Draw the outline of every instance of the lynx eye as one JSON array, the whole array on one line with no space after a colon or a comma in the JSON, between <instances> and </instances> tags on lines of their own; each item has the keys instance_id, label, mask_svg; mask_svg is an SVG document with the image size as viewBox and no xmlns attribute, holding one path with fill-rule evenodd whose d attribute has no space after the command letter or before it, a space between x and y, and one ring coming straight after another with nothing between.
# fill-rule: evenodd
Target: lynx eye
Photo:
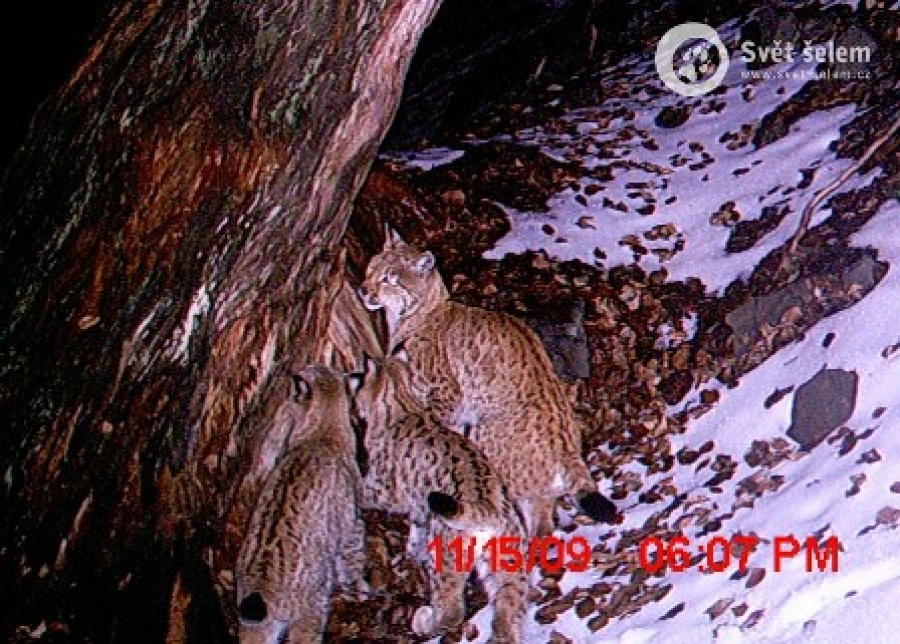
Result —
<instances>
[{"instance_id":1,"label":"lynx eye","mask_svg":"<svg viewBox=\"0 0 900 644\"><path fill-rule=\"evenodd\" d=\"M398 278L396 273L392 271L389 271L382 274L380 282L392 285L396 285L398 281Z\"/></svg>"}]
</instances>

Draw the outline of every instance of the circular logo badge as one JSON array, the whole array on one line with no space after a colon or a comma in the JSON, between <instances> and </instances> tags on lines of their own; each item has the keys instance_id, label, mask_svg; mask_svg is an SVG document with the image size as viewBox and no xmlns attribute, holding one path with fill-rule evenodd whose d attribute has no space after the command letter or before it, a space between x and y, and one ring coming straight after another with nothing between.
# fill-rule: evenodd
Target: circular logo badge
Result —
<instances>
[{"instance_id":1,"label":"circular logo badge","mask_svg":"<svg viewBox=\"0 0 900 644\"><path fill-rule=\"evenodd\" d=\"M666 32L658 44L655 57L655 63L658 74L665 85L673 91L684 96L692 97L708 93L720 85L729 67L729 57L728 52L715 30L706 24L698 23L685 23L672 28Z\"/></svg>"}]
</instances>

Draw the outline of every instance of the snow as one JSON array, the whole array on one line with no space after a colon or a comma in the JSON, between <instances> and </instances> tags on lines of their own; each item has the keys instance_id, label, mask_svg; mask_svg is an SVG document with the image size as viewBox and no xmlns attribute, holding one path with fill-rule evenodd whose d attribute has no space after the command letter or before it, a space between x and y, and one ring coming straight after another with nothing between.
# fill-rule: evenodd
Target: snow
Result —
<instances>
[{"instance_id":1,"label":"snow","mask_svg":"<svg viewBox=\"0 0 900 644\"><path fill-rule=\"evenodd\" d=\"M582 189L592 182L602 190L586 198L586 205L575 200L578 193L570 189L552 200L549 213L522 213L506 207L513 229L486 257L493 260L531 248L545 248L551 257L563 260L580 259L591 264L597 246L607 254L607 266L632 263L632 249L619 243L627 235L637 235L648 249L675 251L674 257L664 261L651 252L639 262L650 271L665 265L672 280L696 275L714 292L726 286L787 239L810 196L829 183L850 164L849 160L836 160L827 148L839 135L840 128L852 120L857 110L852 104L816 112L794 125L791 134L758 151L750 145L732 151L720 138L725 132L735 133L790 98L804 83L802 74L813 74L815 64L799 60L767 71L774 75L785 74L785 79L754 81L745 99L742 62L736 57L725 80L727 94L703 97L702 101L710 112L695 108L689 120L679 128L661 129L653 123L661 108L685 101L676 95L647 94L611 99L600 106L573 111L565 120L570 127L556 133L538 129L516 133L512 138L520 143L538 145L548 155L556 159L583 158L584 167L612 169L613 180L604 182L584 181ZM745 254L726 255L723 250L730 231L726 226L710 226L709 217L731 200L744 219L768 206L788 207L792 213L777 232ZM645 236L653 227L671 223L678 233L654 242ZM803 179L800 169L818 168L812 183L805 188L797 187ZM858 177L844 186L844 190L858 190L874 177ZM634 65L641 70L634 82L652 82L644 68L635 62L620 68L621 72ZM603 206L605 200L626 206L626 214ZM652 204L654 214L642 217L635 210ZM584 227L577 222L588 216L596 227ZM549 223L555 231L550 241L543 227ZM828 214L826 210L813 220L814 225ZM629 139L620 138L621 132L635 133ZM607 159L590 156L602 150ZM610 120L616 112L624 115ZM686 247L677 249L680 240Z\"/></svg>"},{"instance_id":2,"label":"snow","mask_svg":"<svg viewBox=\"0 0 900 644\"><path fill-rule=\"evenodd\" d=\"M381 158L392 161L405 168L416 168L427 171L439 166L451 163L464 155L464 151L441 147L436 147L418 151L385 153L381 155Z\"/></svg>"},{"instance_id":3,"label":"snow","mask_svg":"<svg viewBox=\"0 0 900 644\"><path fill-rule=\"evenodd\" d=\"M578 643L817 642L893 642L900 627L900 615L891 604L900 594L900 554L889 509L900 508L900 475L891 466L900 460L900 352L887 350L900 342L895 303L900 302L900 235L900 203L889 200L853 239L855 246L872 246L891 266L882 282L859 303L818 323L800 340L781 349L730 389L720 383L705 383L721 395L709 412L689 422L686 433L672 438L673 452L715 442L711 456L728 455L736 464L735 474L713 491L703 485L712 473L706 466L676 464L674 470L646 478L645 490L667 479L680 492L696 496L696 506L676 517L692 553L715 537L755 534L762 540L746 564L756 577L738 576L735 556L725 572L700 572L696 565L653 580L673 587L663 599L592 632L571 608L548 627L529 621L529 641L547 642L553 630ZM637 235L648 249L670 249L673 255L647 253L637 260L648 269L666 266L671 280L699 277L712 292L751 272L762 257L788 240L806 203L850 164L828 148L859 110L851 104L813 113L796 124L785 137L759 150L751 144L731 150L721 136L753 124L799 90L811 66L799 60L769 69L785 78L746 81L736 57L723 93L699 98L687 123L667 130L653 124L659 109L685 99L661 93L647 60L630 59L604 76L610 98L601 105L569 113L560 129L536 127L503 138L539 147L552 157L580 160L586 168L611 168L613 178L593 181L601 190L578 202L572 189L552 199L549 213L518 212L504 205L513 229L486 257L543 248L554 258L594 261L594 247L606 252L606 267L634 262L632 249L619 243L626 235ZM791 422L792 394L766 408L763 403L776 389L797 388L825 367L853 371L860 377L855 412L846 425L860 441L843 456L840 443L824 442L807 454L797 451L771 466L751 467L744 458L754 441L783 441L789 450L797 448L784 434ZM731 200L746 221L767 206L786 206L790 213L774 232L747 252L725 253L729 228L710 224L710 216ZM790 536L802 544L811 536L838 538L837 571L808 570L804 552L775 571L775 539ZM649 517L671 501L638 505L636 496L623 501L625 521L612 532L640 529ZM738 503L740 483L754 476L773 485L749 504ZM560 583L564 593L574 588L589 588L600 579L597 571L566 573ZM607 527L583 526L575 533L595 543L609 534ZM482 643L488 638L491 610L487 607L474 618ZM658 224L673 224L676 234L649 241L643 234ZM857 191L877 176L878 171L851 179L840 191ZM701 531L710 518L718 518L722 525L714 534ZM813 181L801 187L801 170L815 168ZM699 393L694 391L671 412L696 403ZM624 213L603 205L604 199L628 206ZM642 217L635 208L653 203L654 213ZM623 86L648 88L640 93L616 91ZM589 216L596 226L582 228L576 222ZM719 601L725 610L714 616L707 611ZM556 230L550 237L542 229L547 223ZM681 166L672 162L679 155L689 160ZM829 215L821 208L812 224ZM445 149L432 158L448 159Z\"/></svg>"}]
</instances>

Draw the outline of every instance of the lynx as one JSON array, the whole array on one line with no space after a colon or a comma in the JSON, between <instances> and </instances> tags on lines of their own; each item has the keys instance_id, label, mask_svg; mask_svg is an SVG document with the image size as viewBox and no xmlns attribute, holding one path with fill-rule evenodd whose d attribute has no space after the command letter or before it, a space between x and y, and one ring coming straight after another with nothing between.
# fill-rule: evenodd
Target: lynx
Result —
<instances>
[{"instance_id":1,"label":"lynx","mask_svg":"<svg viewBox=\"0 0 900 644\"><path fill-rule=\"evenodd\" d=\"M361 478L356 459L356 439L351 425L350 404L342 375L323 367L309 367L296 377L297 400L284 402L275 421L293 425L289 431L299 438L296 444L278 463L266 481L239 555L237 567L237 593L241 643L275 644L283 641L293 644L310 644L322 641L332 591L336 584L362 580L364 533L358 510Z\"/></svg>"},{"instance_id":2,"label":"lynx","mask_svg":"<svg viewBox=\"0 0 900 644\"><path fill-rule=\"evenodd\" d=\"M370 261L362 290L365 305L371 310L384 309L389 329L389 348L403 344L410 355L415 389L420 392L429 408L446 425L472 439L502 477L523 516L529 536L544 536L553 531L556 498L572 493L583 511L595 520L610 522L616 515L615 505L599 493L580 452L580 435L569 396L535 334L522 322L507 314L470 307L451 301L431 252L420 252L390 234L382 251Z\"/></svg>"},{"instance_id":3,"label":"lynx","mask_svg":"<svg viewBox=\"0 0 900 644\"><path fill-rule=\"evenodd\" d=\"M427 557L420 537L430 540L439 535L446 544L457 535L466 543L475 543L471 564L476 565L495 610L491 642L513 644L521 641L522 622L526 609L528 581L520 571L489 573L481 549L490 538L508 535L520 539L524 537L524 528L515 508L508 498L503 482L480 451L466 438L445 428L422 407L418 397L410 388L410 374L402 350L378 360L365 358L364 372L350 377L356 381L355 403L365 422L365 445L368 456L368 468L363 487L363 505L406 515L412 524L411 547L418 558L425 561L431 588L431 605L420 608L414 616L412 627L416 634L430 637L457 626L464 618L464 589L469 570L458 570L450 552L441 571Z\"/></svg>"}]
</instances>

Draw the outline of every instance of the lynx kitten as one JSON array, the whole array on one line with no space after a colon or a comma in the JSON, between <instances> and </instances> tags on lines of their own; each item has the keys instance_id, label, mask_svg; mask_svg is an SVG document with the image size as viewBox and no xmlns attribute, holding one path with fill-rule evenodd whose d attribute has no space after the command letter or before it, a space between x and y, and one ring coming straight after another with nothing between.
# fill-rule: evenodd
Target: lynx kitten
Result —
<instances>
[{"instance_id":1,"label":"lynx kitten","mask_svg":"<svg viewBox=\"0 0 900 644\"><path fill-rule=\"evenodd\" d=\"M342 376L325 367L309 367L297 378L298 400L285 402L275 421L294 425L290 431L300 440L277 465L265 483L239 555L237 567L237 592L241 643L275 644L282 641L292 644L309 644L322 641L332 591L337 583L348 583L361 579L364 539L363 526L358 513L358 501L361 479L356 460L356 440L351 425L349 401Z\"/></svg>"},{"instance_id":2,"label":"lynx kitten","mask_svg":"<svg viewBox=\"0 0 900 644\"><path fill-rule=\"evenodd\" d=\"M355 400L366 426L364 445L368 454L368 471L364 479L363 505L406 515L412 523L411 531L428 541L439 535L447 543L457 535L466 543L475 543L473 565L477 564L494 611L492 642L514 644L521 641L522 620L527 608L527 580L521 572L488 574L481 549L489 538L505 535L523 538L524 530L516 509L508 498L503 482L480 451L466 438L442 427L437 419L427 413L410 387L410 375L405 354L401 351L379 361L368 358L364 361L364 373L351 376L358 388ZM425 562L431 588L431 605L419 609L414 616L412 627L417 634L430 637L457 626L464 618L464 589L469 570L457 570L453 555L447 555L442 570L436 570L434 561L429 561L422 542L411 544L416 556Z\"/></svg>"}]
</instances>

